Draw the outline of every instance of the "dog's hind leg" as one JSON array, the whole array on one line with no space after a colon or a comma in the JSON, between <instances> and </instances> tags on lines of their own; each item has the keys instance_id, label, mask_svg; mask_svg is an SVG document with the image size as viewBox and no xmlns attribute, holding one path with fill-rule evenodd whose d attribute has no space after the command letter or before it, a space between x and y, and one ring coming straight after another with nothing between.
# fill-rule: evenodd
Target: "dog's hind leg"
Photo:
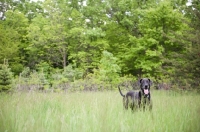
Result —
<instances>
[{"instance_id":1,"label":"dog's hind leg","mask_svg":"<svg viewBox=\"0 0 200 132\"><path fill-rule=\"evenodd\" d=\"M127 107L126 106L126 100L124 96L123 98L123 108Z\"/></svg>"},{"instance_id":2,"label":"dog's hind leg","mask_svg":"<svg viewBox=\"0 0 200 132\"><path fill-rule=\"evenodd\" d=\"M128 109L128 100L125 96L123 99L123 105L125 109Z\"/></svg>"},{"instance_id":3,"label":"dog's hind leg","mask_svg":"<svg viewBox=\"0 0 200 132\"><path fill-rule=\"evenodd\" d=\"M129 99L130 98L126 97L126 104L125 108L128 109L129 105Z\"/></svg>"}]
</instances>

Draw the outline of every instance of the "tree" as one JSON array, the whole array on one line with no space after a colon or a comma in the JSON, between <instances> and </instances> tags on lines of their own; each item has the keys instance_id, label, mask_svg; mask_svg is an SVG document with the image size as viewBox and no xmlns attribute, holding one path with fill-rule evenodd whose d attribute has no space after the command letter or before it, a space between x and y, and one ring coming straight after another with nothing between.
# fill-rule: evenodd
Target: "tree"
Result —
<instances>
[{"instance_id":1,"label":"tree","mask_svg":"<svg viewBox=\"0 0 200 132\"><path fill-rule=\"evenodd\" d=\"M182 74L178 73L178 69L194 72L189 74L190 78L197 77L198 67L198 53L199 46L198 42L199 30L199 1L193 0L191 6L185 6L186 0L158 0L154 1L144 0L140 1L128 0L105 0L101 1L93 0L48 0L41 2L31 2L30 0L20 1L4 1L0 3L0 7L4 10L0 23L0 61L7 57L11 68L15 73L19 73L23 66L33 69L37 69L38 64L45 68L47 66L61 69L78 69L86 75L90 73L94 73L95 69L99 68L103 50L111 53L114 57L119 58L114 62L121 68L121 72L116 74L126 75L131 74L134 76L153 76L157 79L167 75L174 78ZM185 66L188 68L179 68L189 60L192 60L193 66ZM197 29L192 31L187 25L192 23L191 27ZM192 20L191 22L188 19Z\"/></svg>"},{"instance_id":2,"label":"tree","mask_svg":"<svg viewBox=\"0 0 200 132\"><path fill-rule=\"evenodd\" d=\"M88 0L90 1L87 1L86 5L82 5L82 7L77 10L81 15L82 19L81 20L73 19L72 21L78 22L82 22L82 24L71 29L70 33L71 37L70 44L70 56L69 56L76 65L78 67L84 70L84 74L85 76L89 73L93 72L93 69L97 67L100 60L101 54L102 51L108 48L108 44L106 40L104 39L106 34L102 27L105 24L104 21L106 15L104 9L104 2L102 1Z\"/></svg>"},{"instance_id":3,"label":"tree","mask_svg":"<svg viewBox=\"0 0 200 132\"><path fill-rule=\"evenodd\" d=\"M73 59L77 64L75 65L83 64L78 60L85 58L81 55L80 57L78 56L82 53L79 53L79 49L82 48L81 50L84 51L85 46L81 46L85 43L85 34L86 32L84 27L85 25L85 20L81 18L83 18L82 13L77 10L77 8L73 7L72 3L70 2L58 1L49 0L44 2L43 7L46 11L45 15L39 15L35 18L32 20L32 24L30 24L29 28L29 32L28 36L32 44L30 45L29 49L31 53L30 57L36 56L35 59L35 64L32 65L34 65L38 63L42 60L46 61L55 67L61 67L63 68L67 66ZM78 52L79 55L77 55Z\"/></svg>"},{"instance_id":4,"label":"tree","mask_svg":"<svg viewBox=\"0 0 200 132\"><path fill-rule=\"evenodd\" d=\"M0 67L0 92L3 91L7 91L11 89L12 87L11 88L12 80L12 76L13 78L11 70L8 66L8 64L7 60L4 59L4 64L1 64Z\"/></svg>"},{"instance_id":5,"label":"tree","mask_svg":"<svg viewBox=\"0 0 200 132\"><path fill-rule=\"evenodd\" d=\"M140 7L137 2L137 1L126 0L128 1L119 0L111 1L110 0L106 1L106 3L107 7L106 8L106 15L108 16L105 27L104 28L106 31L106 38L109 43L109 47L108 51L110 52L118 58L119 58L118 62L120 66L122 69L122 74L128 74L130 73L135 75L134 71L136 71L132 64L135 62L134 57L133 60L129 51L132 46L131 45L129 41L129 36L133 36L137 37L139 34L139 29L138 25L139 21L139 14L138 10Z\"/></svg>"},{"instance_id":6,"label":"tree","mask_svg":"<svg viewBox=\"0 0 200 132\"><path fill-rule=\"evenodd\" d=\"M17 10L13 11L12 10L8 10L6 13L6 19L2 21L0 21L0 32L1 30L0 39L0 62L3 63L1 60L2 60L5 58L9 60L9 63L11 68L15 73L16 74L20 73L23 68L24 60L24 55L25 57L23 50L26 44L25 39L26 33L26 29L28 25L28 19L24 16L25 15Z\"/></svg>"},{"instance_id":7,"label":"tree","mask_svg":"<svg viewBox=\"0 0 200 132\"><path fill-rule=\"evenodd\" d=\"M182 21L186 21L188 20L184 18L183 14L178 11L174 10L170 2L164 2L166 1L159 3L159 5L158 6L154 8L150 8L146 10L141 14L141 18L139 24L139 28L141 33L141 37L138 38L140 44L136 47L142 52L140 52L142 56L150 56L147 58L142 58L138 60L140 60L139 64L141 68L145 66L146 67L153 67L153 69L147 69L143 68L144 72L151 72L158 71L160 67L164 70L159 72L170 74L170 72L174 72L174 62L181 61L181 58L178 58L174 56L177 54L183 54L186 50L186 49L188 42L183 39L185 36L184 31L189 29L187 24L182 22ZM147 63L145 65L145 60L147 62L149 61L153 64ZM144 47L140 47L143 46L144 44Z\"/></svg>"},{"instance_id":8,"label":"tree","mask_svg":"<svg viewBox=\"0 0 200 132\"><path fill-rule=\"evenodd\" d=\"M200 83L199 81L200 77L199 73L200 73L200 51L200 38L199 40L200 32L200 5L199 7L200 3L198 0L195 0L191 1L190 5L189 5L184 8L185 14L185 16L191 20L191 22L189 22L189 24L191 28L191 30L187 31L187 36L185 36L185 40L186 39L192 44L187 47L187 52L181 56L181 57L185 59L182 65L179 65L178 69L177 67L176 74L180 77L182 77L182 80L187 80L186 83L191 84L190 88L200 88Z\"/></svg>"},{"instance_id":9,"label":"tree","mask_svg":"<svg viewBox=\"0 0 200 132\"><path fill-rule=\"evenodd\" d=\"M59 5L59 3L55 4L54 1L46 1L43 5L43 7L46 11L46 15L41 14L34 18L32 24L30 24L29 29L28 37L31 42L31 45L29 46L30 54L31 59L34 55L35 57L34 62L31 67L43 60L48 62L50 65L54 65L60 67L65 67L67 63L68 59L67 60L68 52L67 54L68 48L68 43L67 24L70 23L70 19L69 21L70 16L65 16L69 13L70 13L70 9L66 9L66 10L62 9Z\"/></svg>"},{"instance_id":10,"label":"tree","mask_svg":"<svg viewBox=\"0 0 200 132\"><path fill-rule=\"evenodd\" d=\"M103 81L107 82L111 82L115 81L119 78L119 74L121 69L120 68L117 64L117 58L113 56L113 54L107 51L103 51L102 53L102 57L100 61L100 63L97 70L95 71L96 73L94 74L97 74L100 78Z\"/></svg>"}]
</instances>

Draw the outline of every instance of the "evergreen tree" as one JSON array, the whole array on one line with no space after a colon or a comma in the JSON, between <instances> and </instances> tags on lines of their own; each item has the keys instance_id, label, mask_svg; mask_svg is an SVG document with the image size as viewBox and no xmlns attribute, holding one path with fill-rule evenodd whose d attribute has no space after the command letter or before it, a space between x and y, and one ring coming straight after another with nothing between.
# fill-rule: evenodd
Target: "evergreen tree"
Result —
<instances>
[{"instance_id":1,"label":"evergreen tree","mask_svg":"<svg viewBox=\"0 0 200 132\"><path fill-rule=\"evenodd\" d=\"M4 59L4 64L1 64L0 67L0 91L6 91L11 89L12 78L12 74L11 70L8 66L8 64Z\"/></svg>"}]
</instances>

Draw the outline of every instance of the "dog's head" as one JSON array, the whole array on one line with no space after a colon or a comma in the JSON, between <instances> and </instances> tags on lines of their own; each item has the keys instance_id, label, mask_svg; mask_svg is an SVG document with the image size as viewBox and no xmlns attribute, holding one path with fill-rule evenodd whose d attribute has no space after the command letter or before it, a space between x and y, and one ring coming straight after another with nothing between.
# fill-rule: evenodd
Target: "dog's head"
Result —
<instances>
[{"instance_id":1,"label":"dog's head","mask_svg":"<svg viewBox=\"0 0 200 132\"><path fill-rule=\"evenodd\" d=\"M140 87L142 92L144 96L144 97L148 97L150 94L150 86L152 85L152 81L150 79L146 78L141 78L143 79L140 79L139 83L140 81Z\"/></svg>"}]
</instances>

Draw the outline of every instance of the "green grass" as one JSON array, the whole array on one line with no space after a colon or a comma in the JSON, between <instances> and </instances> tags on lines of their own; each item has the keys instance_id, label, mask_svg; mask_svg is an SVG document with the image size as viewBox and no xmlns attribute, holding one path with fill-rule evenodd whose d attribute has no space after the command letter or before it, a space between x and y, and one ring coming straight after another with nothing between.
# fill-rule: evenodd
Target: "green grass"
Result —
<instances>
[{"instance_id":1,"label":"green grass","mask_svg":"<svg viewBox=\"0 0 200 132\"><path fill-rule=\"evenodd\" d=\"M122 103L122 98L117 90L114 92L92 92L70 93L27 93L1 94L0 97L0 131L3 132L75 132L135 132L133 131L141 132L200 132L200 95L194 94L172 94L162 91L152 91L153 108L152 112L146 111L138 111L133 113L129 110L127 111L123 110Z\"/></svg>"}]
</instances>

